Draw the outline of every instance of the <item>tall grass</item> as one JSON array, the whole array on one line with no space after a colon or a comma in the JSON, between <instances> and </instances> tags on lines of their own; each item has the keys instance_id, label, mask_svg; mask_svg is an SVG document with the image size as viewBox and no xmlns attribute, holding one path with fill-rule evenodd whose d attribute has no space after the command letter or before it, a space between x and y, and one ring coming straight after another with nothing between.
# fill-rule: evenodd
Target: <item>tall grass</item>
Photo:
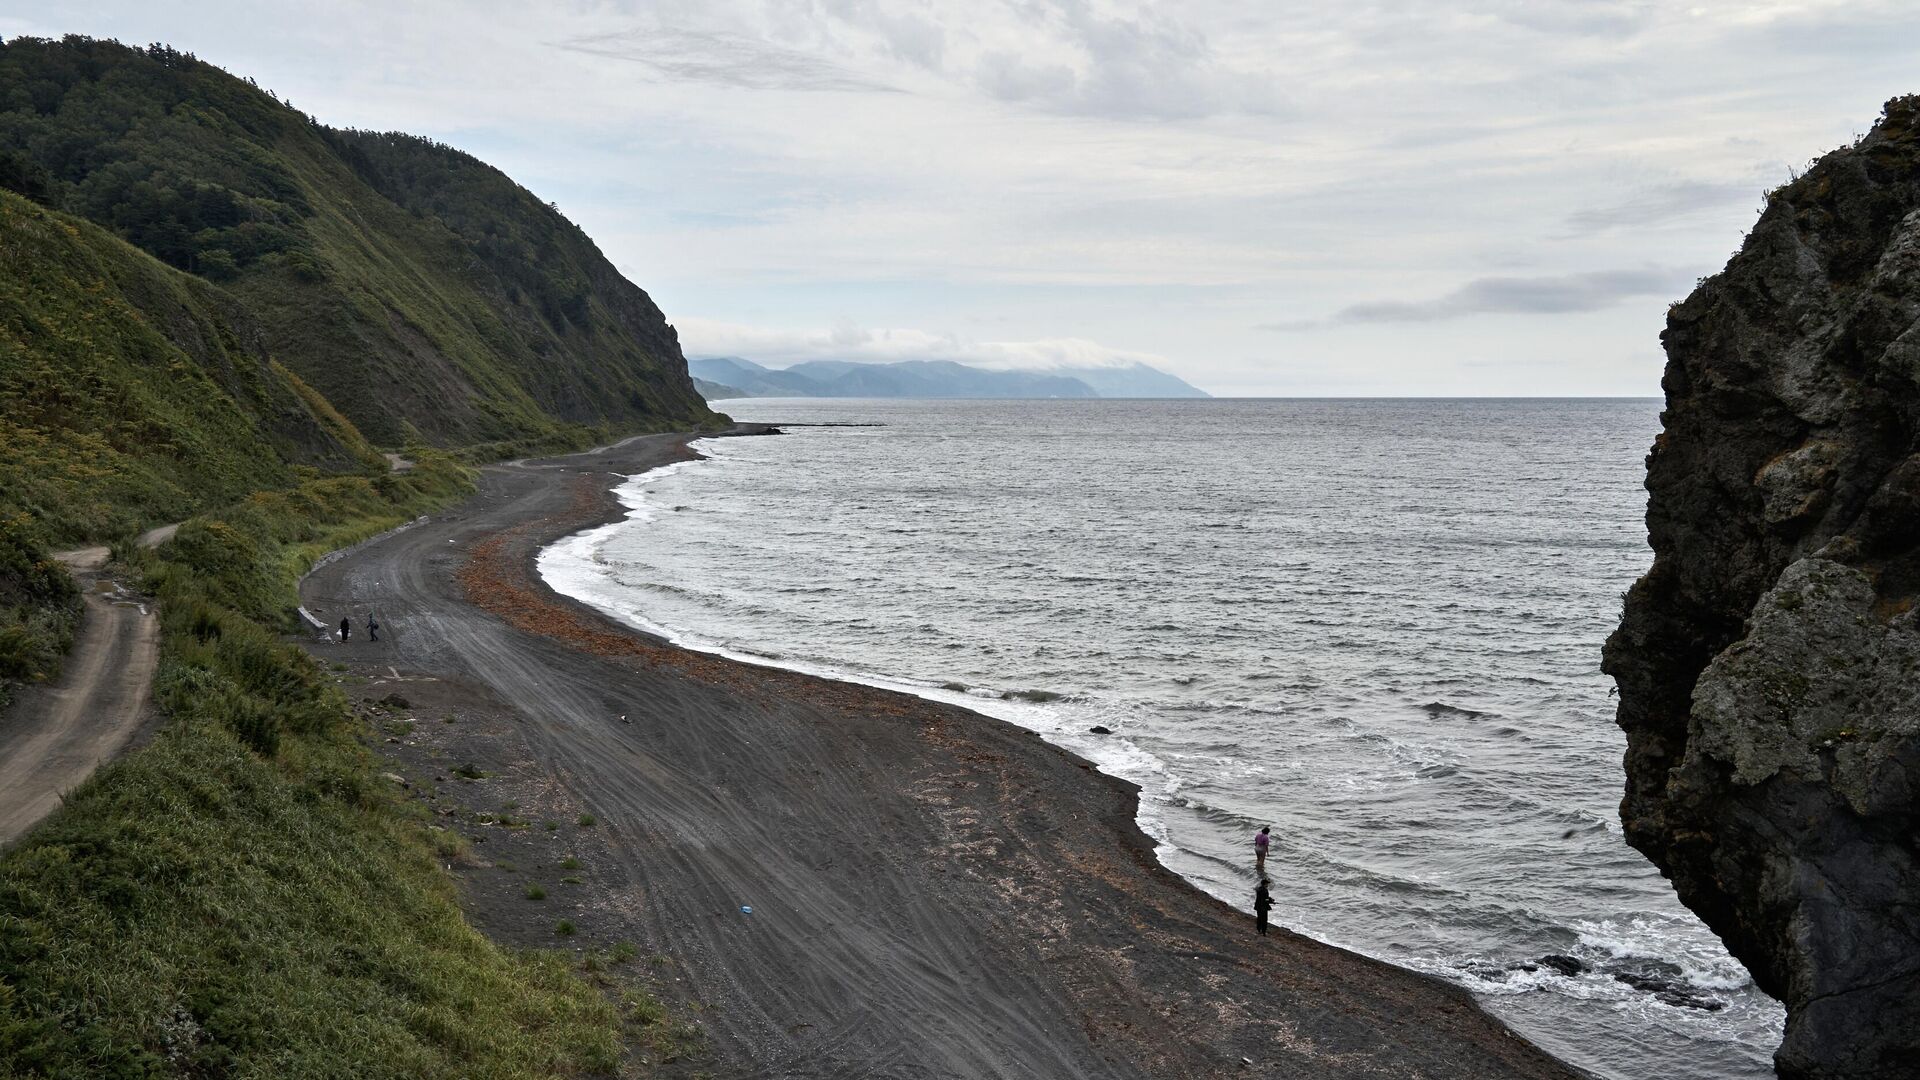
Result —
<instances>
[{"instance_id":1,"label":"tall grass","mask_svg":"<svg viewBox=\"0 0 1920 1080\"><path fill-rule=\"evenodd\" d=\"M290 491L263 493L186 523L173 545L133 558L160 602L164 646L155 695L167 723L150 745L104 768L66 800L65 807L0 859L0 1075L28 1077L537 1077L611 1071L622 1055L620 1013L559 956L502 951L465 922L424 822L389 787L375 782L345 697L305 652L280 640L299 574L316 553L386 529L469 490L469 473L448 459L429 455L408 475L319 479Z\"/></svg>"},{"instance_id":2,"label":"tall grass","mask_svg":"<svg viewBox=\"0 0 1920 1080\"><path fill-rule=\"evenodd\" d=\"M81 604L77 589L65 569L45 556L34 522L25 514L0 512L0 709L7 704L12 686L21 682L41 682L55 677L61 666L61 660L76 631Z\"/></svg>"}]
</instances>

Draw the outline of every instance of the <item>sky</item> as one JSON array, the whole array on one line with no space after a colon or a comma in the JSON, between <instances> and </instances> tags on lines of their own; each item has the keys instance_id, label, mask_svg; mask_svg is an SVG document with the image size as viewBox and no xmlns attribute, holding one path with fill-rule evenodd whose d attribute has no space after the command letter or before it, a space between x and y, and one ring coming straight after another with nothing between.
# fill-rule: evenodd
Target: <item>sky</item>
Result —
<instances>
[{"instance_id":1,"label":"sky","mask_svg":"<svg viewBox=\"0 0 1920 1080\"><path fill-rule=\"evenodd\" d=\"M1664 310L1735 252L1770 189L1869 130L1886 98L1920 90L1920 4L1909 2L1249 2L1124 3L1095 0L712 0L656 3L0 1L0 35L82 35L171 44L271 89L326 124L424 134L474 153L562 208L668 314L688 355L735 354L775 366L807 359L952 359L1002 368L1151 363L1219 396L1658 395Z\"/></svg>"}]
</instances>

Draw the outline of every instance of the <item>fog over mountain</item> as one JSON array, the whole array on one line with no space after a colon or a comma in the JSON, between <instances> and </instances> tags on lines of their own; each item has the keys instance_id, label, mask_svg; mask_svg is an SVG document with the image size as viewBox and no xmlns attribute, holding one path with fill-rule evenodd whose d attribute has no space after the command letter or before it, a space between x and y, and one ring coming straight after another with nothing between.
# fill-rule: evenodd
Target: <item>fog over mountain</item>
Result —
<instances>
[{"instance_id":1,"label":"fog over mountain","mask_svg":"<svg viewBox=\"0 0 1920 1080\"><path fill-rule=\"evenodd\" d=\"M752 397L987 398L1201 398L1211 396L1173 376L1142 363L1120 366L1056 367L1044 371L983 369L948 360L910 360L883 364L817 359L778 370L738 357L704 357L691 359L688 367L710 398L732 395Z\"/></svg>"}]
</instances>

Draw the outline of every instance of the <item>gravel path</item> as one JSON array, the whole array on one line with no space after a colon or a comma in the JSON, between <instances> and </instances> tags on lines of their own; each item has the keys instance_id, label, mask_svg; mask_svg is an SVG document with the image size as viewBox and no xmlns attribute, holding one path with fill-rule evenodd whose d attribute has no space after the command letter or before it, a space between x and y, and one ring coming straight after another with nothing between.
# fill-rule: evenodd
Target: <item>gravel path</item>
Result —
<instances>
[{"instance_id":1,"label":"gravel path","mask_svg":"<svg viewBox=\"0 0 1920 1080\"><path fill-rule=\"evenodd\" d=\"M56 683L25 689L0 726L0 846L13 841L59 806L62 796L86 779L99 765L126 748L146 718L151 683L157 664L159 628L150 604L99 573L111 557L108 547L96 546L55 553L54 558L68 566L83 591L84 608L80 628ZM179 526L169 524L139 536L141 546L153 547L170 539Z\"/></svg>"}]
</instances>

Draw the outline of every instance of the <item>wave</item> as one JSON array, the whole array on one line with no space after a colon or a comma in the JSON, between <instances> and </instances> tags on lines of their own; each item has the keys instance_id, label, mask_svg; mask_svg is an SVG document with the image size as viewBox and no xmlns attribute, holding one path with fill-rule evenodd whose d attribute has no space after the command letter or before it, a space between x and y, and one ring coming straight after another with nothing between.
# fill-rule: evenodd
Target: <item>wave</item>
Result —
<instances>
[{"instance_id":1,"label":"wave","mask_svg":"<svg viewBox=\"0 0 1920 1080\"><path fill-rule=\"evenodd\" d=\"M676 538L668 550L640 534L613 547L636 561L610 570L606 549L619 525L560 541L539 556L549 583L632 625L697 651L946 701L1019 725L1141 787L1138 821L1164 864L1238 906L1251 862L1234 854L1260 824L1275 824L1279 856L1301 875L1299 924L1315 937L1446 977L1492 998L1558 997L1606 1002L1624 1015L1710 1014L1659 998L1706 994L1750 1004L1751 986L1719 984L1729 962L1700 927L1609 924L1595 913L1657 906L1658 877L1620 841L1589 788L1589 773L1618 765L1611 726L1599 724L1590 662L1571 662L1594 628L1549 613L1528 576L1485 582L1425 575L1423 597L1392 586L1397 548L1368 533L1310 541L1340 551L1339 572L1306 545L1286 564L1255 563L1247 573L1165 571L1109 527L1084 535L1043 502L1020 496L998 517L1001 469L938 494L916 474L909 503L889 503L890 482L868 461L823 469L817 448L788 463L796 444L700 444L720 465L697 482L652 472L620 486L634 528ZM870 513L821 480L843 469ZM673 589L625 586L618 577L663 577ZM1540 961L1561 953L1584 965L1568 975ZM1207 535L1227 552L1247 542L1224 530ZM1141 499L1141 530L1153 537L1152 498ZM757 523L743 536L725 530L745 514ZM756 462L751 471L726 471L734 454ZM796 565L794 551L819 552L818 565ZM693 504L698 513L661 516L668 505ZM1529 764L1556 756L1564 770ZM925 573L935 556L950 573Z\"/></svg>"}]
</instances>

